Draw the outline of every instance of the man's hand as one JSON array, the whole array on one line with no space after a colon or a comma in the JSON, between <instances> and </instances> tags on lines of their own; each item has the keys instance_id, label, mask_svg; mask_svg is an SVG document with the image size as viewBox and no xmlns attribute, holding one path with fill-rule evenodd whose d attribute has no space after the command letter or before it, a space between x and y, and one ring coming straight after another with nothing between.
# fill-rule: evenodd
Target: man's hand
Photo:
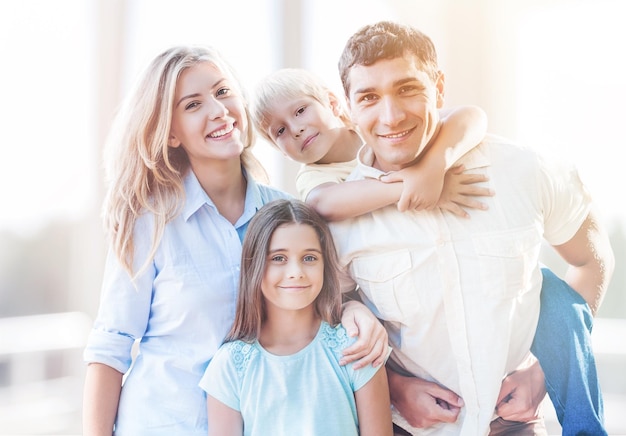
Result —
<instances>
[{"instance_id":1,"label":"man's hand","mask_svg":"<svg viewBox=\"0 0 626 436\"><path fill-rule=\"evenodd\" d=\"M358 336L358 340L353 344L343 350L343 357L340 361L341 366L354 361L353 369L358 369L366 366L371 363L375 367L384 363L388 354L388 338L386 330L380 322L368 308L362 303L355 301L344 302L341 322L350 337Z\"/></svg>"},{"instance_id":2,"label":"man's hand","mask_svg":"<svg viewBox=\"0 0 626 436\"><path fill-rule=\"evenodd\" d=\"M503 381L499 395L496 409L496 413L502 418L506 420L522 422L527 422L539 417L540 407L541 403L545 397L546 393L544 374L537 360L533 358L534 362L528 367L523 369L519 369L508 375Z\"/></svg>"},{"instance_id":3,"label":"man's hand","mask_svg":"<svg viewBox=\"0 0 626 436\"><path fill-rule=\"evenodd\" d=\"M404 377L389 369L387 371L390 389L391 401L393 405L410 425L416 428L426 428L441 422L452 423L456 421L461 409L464 405L463 400L453 392L435 383L415 377Z\"/></svg>"}]
</instances>

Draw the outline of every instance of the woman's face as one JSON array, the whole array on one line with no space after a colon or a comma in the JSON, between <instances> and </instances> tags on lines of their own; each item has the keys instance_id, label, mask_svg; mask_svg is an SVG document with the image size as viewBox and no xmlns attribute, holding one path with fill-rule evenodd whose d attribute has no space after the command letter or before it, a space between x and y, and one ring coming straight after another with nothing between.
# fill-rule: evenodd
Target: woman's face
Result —
<instances>
[{"instance_id":1,"label":"woman's face","mask_svg":"<svg viewBox=\"0 0 626 436\"><path fill-rule=\"evenodd\" d=\"M169 140L169 147L183 147L189 158L192 167L207 161L238 159L243 151L248 125L243 97L235 79L210 62L203 62L187 69L182 72L176 85L172 121Z\"/></svg>"}]
</instances>

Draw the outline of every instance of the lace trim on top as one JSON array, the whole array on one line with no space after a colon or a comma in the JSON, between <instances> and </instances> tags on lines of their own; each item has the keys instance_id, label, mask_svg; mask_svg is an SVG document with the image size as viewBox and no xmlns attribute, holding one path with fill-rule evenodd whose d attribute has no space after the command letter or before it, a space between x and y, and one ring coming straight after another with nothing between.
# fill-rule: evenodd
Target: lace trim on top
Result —
<instances>
[{"instance_id":1,"label":"lace trim on top","mask_svg":"<svg viewBox=\"0 0 626 436\"><path fill-rule=\"evenodd\" d=\"M353 339L348 336L346 330L341 326L334 328L323 321L316 337L310 345L315 341L319 340L324 342L335 354L341 356L344 348L346 348ZM250 360L254 358L260 351L255 346L255 344L248 343L241 341L234 341L229 344L229 351L233 358L234 364L238 375L242 376L247 368Z\"/></svg>"}]
</instances>

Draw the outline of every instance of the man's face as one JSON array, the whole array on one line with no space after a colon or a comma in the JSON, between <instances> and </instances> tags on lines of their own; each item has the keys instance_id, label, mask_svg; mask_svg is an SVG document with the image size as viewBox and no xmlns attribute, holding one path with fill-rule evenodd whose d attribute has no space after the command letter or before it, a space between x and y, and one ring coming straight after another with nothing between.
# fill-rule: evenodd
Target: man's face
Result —
<instances>
[{"instance_id":1,"label":"man's face","mask_svg":"<svg viewBox=\"0 0 626 436\"><path fill-rule=\"evenodd\" d=\"M352 120L358 127L365 141L374 151L376 158L374 166L384 171L394 171L409 166L417 160L433 136L439 122L438 108L443 104L443 75L439 74L436 83L422 70L414 55L382 60L368 66L354 65L349 72L350 93L348 97Z\"/></svg>"}]
</instances>

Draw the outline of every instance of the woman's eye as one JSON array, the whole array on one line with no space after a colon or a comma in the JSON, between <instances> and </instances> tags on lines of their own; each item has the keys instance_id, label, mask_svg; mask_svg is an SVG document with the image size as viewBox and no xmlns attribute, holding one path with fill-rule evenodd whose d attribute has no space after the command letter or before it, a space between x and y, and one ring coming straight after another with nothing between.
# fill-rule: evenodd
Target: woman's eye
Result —
<instances>
[{"instance_id":1,"label":"woman's eye","mask_svg":"<svg viewBox=\"0 0 626 436\"><path fill-rule=\"evenodd\" d=\"M230 89L226 87L225 87L218 89L218 90L216 94L218 97L221 96L228 96L230 93Z\"/></svg>"},{"instance_id":2,"label":"woman's eye","mask_svg":"<svg viewBox=\"0 0 626 436\"><path fill-rule=\"evenodd\" d=\"M271 258L271 260L274 262L284 262L286 260L285 256L281 255L276 255Z\"/></svg>"},{"instance_id":3,"label":"woman's eye","mask_svg":"<svg viewBox=\"0 0 626 436\"><path fill-rule=\"evenodd\" d=\"M195 101L189 103L185 106L185 110L187 110L194 109L200 105L200 103Z\"/></svg>"},{"instance_id":4,"label":"woman's eye","mask_svg":"<svg viewBox=\"0 0 626 436\"><path fill-rule=\"evenodd\" d=\"M313 255L308 255L304 257L304 261L307 262L313 262L317 260L317 257Z\"/></svg>"}]
</instances>

